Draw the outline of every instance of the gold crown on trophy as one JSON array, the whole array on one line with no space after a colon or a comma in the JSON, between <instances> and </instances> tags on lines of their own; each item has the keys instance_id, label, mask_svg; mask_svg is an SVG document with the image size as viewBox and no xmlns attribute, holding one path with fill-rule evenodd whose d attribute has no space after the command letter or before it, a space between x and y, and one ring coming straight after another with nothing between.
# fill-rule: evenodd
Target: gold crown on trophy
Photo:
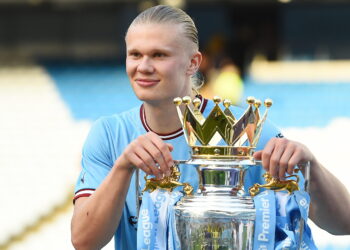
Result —
<instances>
[{"instance_id":1,"label":"gold crown on trophy","mask_svg":"<svg viewBox=\"0 0 350 250\"><path fill-rule=\"evenodd\" d=\"M215 105L209 115L205 118L199 109L201 102L199 98L192 99L188 96L182 98L178 97L173 100L176 106L180 120L181 120L186 140L192 150L192 158L213 159L251 159L254 150L259 140L262 130L263 125L266 119L268 108L272 106L272 99L266 99L264 103L266 108L262 117L260 114L259 109L261 105L261 101L251 97L247 98L248 107L240 118L238 119L233 115L230 109L231 101L225 99L223 102L220 97L213 97ZM185 104L184 112L180 107ZM219 105L222 102L224 110Z\"/></svg>"}]
</instances>

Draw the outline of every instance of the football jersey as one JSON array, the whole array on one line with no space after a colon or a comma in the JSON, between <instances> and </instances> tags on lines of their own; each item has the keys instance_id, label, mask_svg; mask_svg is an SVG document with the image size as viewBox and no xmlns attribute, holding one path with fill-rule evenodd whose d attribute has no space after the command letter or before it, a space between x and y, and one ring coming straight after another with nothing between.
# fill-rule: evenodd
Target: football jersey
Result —
<instances>
[{"instance_id":1,"label":"football jersey","mask_svg":"<svg viewBox=\"0 0 350 250\"><path fill-rule=\"evenodd\" d=\"M74 200L80 197L89 196L95 191L108 174L117 158L121 155L126 147L139 136L151 131L146 121L143 105L122 113L98 119L93 125L90 131L83 148L82 157L82 169L75 188L75 195ZM136 183L136 170L134 173L131 180L120 222L115 234L115 249L136 249L137 207L138 198L136 192L136 187L141 191L144 187L145 183L144 176L144 172L139 170L139 183ZM182 128L169 134L158 134L165 142L173 145L174 149L171 153L174 160L186 160L190 159L190 149L184 137ZM180 165L179 167L181 172L180 181L189 183L194 187L194 191L198 189L198 175L195 167L190 165ZM280 131L267 120L264 126L257 148L259 151L273 137L281 137ZM246 190L255 183L262 183L262 177L263 171L261 167L252 167L247 170L245 178L245 186ZM211 101L203 99L199 108L205 118L209 115L215 104ZM235 117L239 117L244 113L242 109L234 106L231 110Z\"/></svg>"}]
</instances>

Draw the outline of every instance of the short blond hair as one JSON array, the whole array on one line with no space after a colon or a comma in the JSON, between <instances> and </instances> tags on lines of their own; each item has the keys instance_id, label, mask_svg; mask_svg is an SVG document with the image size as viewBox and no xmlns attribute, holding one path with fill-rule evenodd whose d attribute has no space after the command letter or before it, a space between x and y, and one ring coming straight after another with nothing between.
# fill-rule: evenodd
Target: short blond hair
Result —
<instances>
[{"instance_id":1,"label":"short blond hair","mask_svg":"<svg viewBox=\"0 0 350 250\"><path fill-rule=\"evenodd\" d=\"M199 49L198 31L191 17L187 13L180 9L173 7L165 5L158 5L153 7L149 8L142 12L134 19L129 28L134 25L139 24L147 24L151 23L160 24L177 24L182 25L184 31L184 35L194 43L197 49Z\"/></svg>"}]
</instances>

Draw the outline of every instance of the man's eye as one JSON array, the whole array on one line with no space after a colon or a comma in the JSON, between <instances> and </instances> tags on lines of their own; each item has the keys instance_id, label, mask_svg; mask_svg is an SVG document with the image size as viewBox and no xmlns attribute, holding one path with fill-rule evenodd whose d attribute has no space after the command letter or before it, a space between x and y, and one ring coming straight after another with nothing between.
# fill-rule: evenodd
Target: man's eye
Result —
<instances>
[{"instance_id":1,"label":"man's eye","mask_svg":"<svg viewBox=\"0 0 350 250\"><path fill-rule=\"evenodd\" d=\"M141 54L137 52L133 52L129 54L129 56L137 58L141 56Z\"/></svg>"},{"instance_id":2,"label":"man's eye","mask_svg":"<svg viewBox=\"0 0 350 250\"><path fill-rule=\"evenodd\" d=\"M155 52L154 57L165 57L165 54L163 53L156 53Z\"/></svg>"}]
</instances>

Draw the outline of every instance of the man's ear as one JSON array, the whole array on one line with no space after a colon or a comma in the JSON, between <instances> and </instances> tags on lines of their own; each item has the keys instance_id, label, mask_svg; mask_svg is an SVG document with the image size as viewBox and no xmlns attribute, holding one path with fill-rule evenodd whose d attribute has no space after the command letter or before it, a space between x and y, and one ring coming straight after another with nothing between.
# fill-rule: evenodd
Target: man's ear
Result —
<instances>
[{"instance_id":1,"label":"man's ear","mask_svg":"<svg viewBox=\"0 0 350 250\"><path fill-rule=\"evenodd\" d=\"M187 71L188 75L192 75L196 73L197 72L202 61L202 54L198 51L197 51L192 55L191 59L190 64Z\"/></svg>"}]
</instances>

